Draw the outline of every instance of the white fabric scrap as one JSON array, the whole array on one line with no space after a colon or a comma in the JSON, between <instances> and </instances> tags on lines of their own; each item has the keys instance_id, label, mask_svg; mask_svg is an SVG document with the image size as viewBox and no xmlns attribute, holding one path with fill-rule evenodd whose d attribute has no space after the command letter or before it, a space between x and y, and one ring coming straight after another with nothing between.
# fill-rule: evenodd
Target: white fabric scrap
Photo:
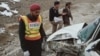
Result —
<instances>
[{"instance_id":1,"label":"white fabric scrap","mask_svg":"<svg viewBox=\"0 0 100 56\"><path fill-rule=\"evenodd\" d=\"M25 51L24 54L24 56L29 56L30 55L29 51Z\"/></svg>"},{"instance_id":2,"label":"white fabric scrap","mask_svg":"<svg viewBox=\"0 0 100 56\"><path fill-rule=\"evenodd\" d=\"M57 22L63 21L62 20L62 18L56 17L54 17L54 21Z\"/></svg>"}]
</instances>

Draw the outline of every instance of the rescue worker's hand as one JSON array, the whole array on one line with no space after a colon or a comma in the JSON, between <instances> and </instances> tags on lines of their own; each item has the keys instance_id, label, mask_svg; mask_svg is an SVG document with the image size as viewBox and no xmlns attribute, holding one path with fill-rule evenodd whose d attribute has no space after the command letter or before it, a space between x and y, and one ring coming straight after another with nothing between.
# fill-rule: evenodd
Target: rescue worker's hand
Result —
<instances>
[{"instance_id":1,"label":"rescue worker's hand","mask_svg":"<svg viewBox=\"0 0 100 56\"><path fill-rule=\"evenodd\" d=\"M62 13L62 15L66 15L68 13Z\"/></svg>"},{"instance_id":2,"label":"rescue worker's hand","mask_svg":"<svg viewBox=\"0 0 100 56\"><path fill-rule=\"evenodd\" d=\"M24 54L24 56L29 56L30 55L29 51L25 51Z\"/></svg>"},{"instance_id":3,"label":"rescue worker's hand","mask_svg":"<svg viewBox=\"0 0 100 56\"><path fill-rule=\"evenodd\" d=\"M47 37L47 36L44 36L44 40L46 43Z\"/></svg>"}]
</instances>

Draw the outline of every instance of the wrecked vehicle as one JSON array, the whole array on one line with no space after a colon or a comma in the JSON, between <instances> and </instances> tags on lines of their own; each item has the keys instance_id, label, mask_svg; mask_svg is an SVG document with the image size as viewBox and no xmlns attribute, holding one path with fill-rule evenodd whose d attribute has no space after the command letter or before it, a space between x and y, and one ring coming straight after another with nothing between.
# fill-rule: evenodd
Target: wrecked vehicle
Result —
<instances>
[{"instance_id":1,"label":"wrecked vehicle","mask_svg":"<svg viewBox=\"0 0 100 56\"><path fill-rule=\"evenodd\" d=\"M77 39L78 39L77 35L80 30L87 24L84 23L79 23L81 24L76 24L71 26L65 27L59 30L53 34L49 36L48 40L47 38L48 46L50 49L51 50L56 53L56 56L66 56L64 55L69 56L77 56L79 51L79 49L77 43Z\"/></svg>"},{"instance_id":2,"label":"wrecked vehicle","mask_svg":"<svg viewBox=\"0 0 100 56\"><path fill-rule=\"evenodd\" d=\"M100 45L99 35L100 37L100 19L97 19L97 20L88 25L86 23L82 23L74 25L73 25L66 27L63 28L55 32L54 34L50 35L48 39L47 40L47 44L50 50L51 51L52 50L55 54L56 52L56 56L94 56L91 54L97 53L94 55L99 55L100 56L99 48L100 50L99 46L100 48L99 44Z\"/></svg>"},{"instance_id":3,"label":"wrecked vehicle","mask_svg":"<svg viewBox=\"0 0 100 56\"><path fill-rule=\"evenodd\" d=\"M100 18L98 19L97 19L93 22L81 30L78 35L79 39L81 40L83 45L82 49L79 50L81 50L79 56L100 56Z\"/></svg>"}]
</instances>

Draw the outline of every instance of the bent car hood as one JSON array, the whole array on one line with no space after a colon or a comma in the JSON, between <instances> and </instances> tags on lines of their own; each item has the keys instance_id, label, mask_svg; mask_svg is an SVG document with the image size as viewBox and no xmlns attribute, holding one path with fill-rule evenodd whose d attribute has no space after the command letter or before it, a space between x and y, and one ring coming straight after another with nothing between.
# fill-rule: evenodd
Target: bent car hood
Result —
<instances>
[{"instance_id":1,"label":"bent car hood","mask_svg":"<svg viewBox=\"0 0 100 56\"><path fill-rule=\"evenodd\" d=\"M60 40L62 40L72 38L78 39L77 35L78 33L83 27L85 23L81 23L77 24L65 27L57 31L48 37L47 41ZM67 36L64 36L65 35ZM59 38L59 36L60 36L60 37Z\"/></svg>"}]
</instances>

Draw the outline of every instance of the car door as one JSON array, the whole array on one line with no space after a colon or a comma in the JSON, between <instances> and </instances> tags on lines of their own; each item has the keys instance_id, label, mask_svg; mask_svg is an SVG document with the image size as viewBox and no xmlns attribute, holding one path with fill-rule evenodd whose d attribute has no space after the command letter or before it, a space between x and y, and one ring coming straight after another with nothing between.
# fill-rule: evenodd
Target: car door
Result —
<instances>
[{"instance_id":1,"label":"car door","mask_svg":"<svg viewBox=\"0 0 100 56\"><path fill-rule=\"evenodd\" d=\"M96 28L92 36L85 44L87 43L87 45L82 48L80 52L79 56L100 56L100 22L97 28Z\"/></svg>"}]
</instances>

